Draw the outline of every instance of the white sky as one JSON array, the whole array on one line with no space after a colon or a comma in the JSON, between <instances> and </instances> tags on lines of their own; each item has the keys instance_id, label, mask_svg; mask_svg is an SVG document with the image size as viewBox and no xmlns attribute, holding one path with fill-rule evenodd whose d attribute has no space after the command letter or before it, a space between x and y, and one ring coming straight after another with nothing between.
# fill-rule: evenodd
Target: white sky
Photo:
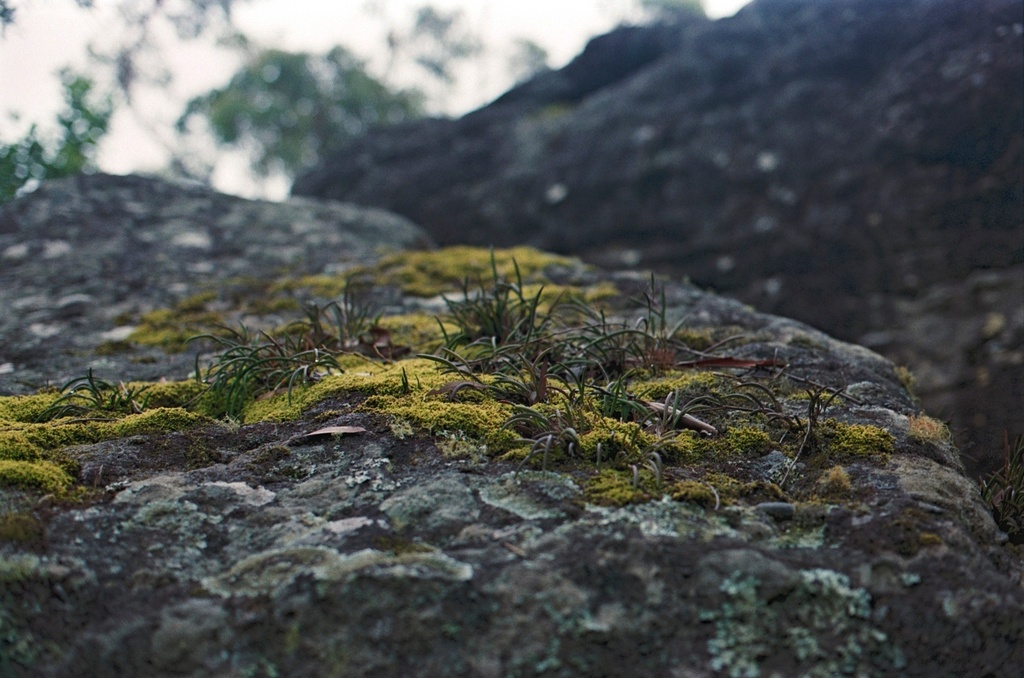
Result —
<instances>
[{"instance_id":1,"label":"white sky","mask_svg":"<svg viewBox=\"0 0 1024 678\"><path fill-rule=\"evenodd\" d=\"M455 115L485 104L512 86L506 64L515 38L528 37L548 50L551 66L560 67L581 51L587 40L631 16L636 4L633 0L252 0L235 4L234 19L239 30L263 44L295 51L322 52L340 43L369 62L371 72L384 70L384 37L389 26L409 26L414 9L427 3L439 9L463 9L470 28L486 43L486 55L459 73L458 87L446 93L437 109ZM64 65L87 71L87 45L110 45L122 23L114 11L116 0L94 0L94 10L80 10L73 0L16 0L17 20L0 38L0 140L9 142L22 135L30 122L49 128L61 106L61 88L55 75ZM163 66L174 76L171 88L152 88L138 101L145 120L141 121L124 111L116 115L111 131L101 143L98 164L102 170L114 173L157 170L166 163L167 153L161 145L176 143L169 129L188 98L224 84L240 63L235 55L211 45L210 40L179 42L166 35ZM288 187L281 181L259 186L248 177L243 157L226 157L213 176L220 191L282 198ZM750 0L704 0L707 13L714 18L733 14ZM398 85L417 84L412 72L394 74ZM11 111L21 116L17 124L6 117Z\"/></svg>"}]
</instances>

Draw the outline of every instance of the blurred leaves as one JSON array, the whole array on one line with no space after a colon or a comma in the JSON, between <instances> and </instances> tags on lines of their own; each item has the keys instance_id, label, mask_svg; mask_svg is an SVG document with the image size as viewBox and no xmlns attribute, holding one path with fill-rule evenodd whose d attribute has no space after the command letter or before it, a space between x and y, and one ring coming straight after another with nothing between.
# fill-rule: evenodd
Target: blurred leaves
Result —
<instances>
[{"instance_id":1,"label":"blurred leaves","mask_svg":"<svg viewBox=\"0 0 1024 678\"><path fill-rule=\"evenodd\" d=\"M58 116L59 133L46 135L34 124L21 139L9 144L0 142L0 202L11 200L25 185L47 179L65 177L94 167L94 156L97 144L108 130L114 106L110 95L96 96L93 90L95 84L88 78L65 68L60 75L64 93L65 108Z\"/></svg>"},{"instance_id":2,"label":"blurred leaves","mask_svg":"<svg viewBox=\"0 0 1024 678\"><path fill-rule=\"evenodd\" d=\"M393 91L368 73L363 62L339 45L323 55L293 53L272 49L255 52L225 86L190 100L177 123L178 132L187 133L198 119L206 123L218 143L242 148L250 152L252 169L262 178L278 171L291 175L316 163L324 153L374 126L392 124L418 116L423 106L422 94L412 90Z\"/></svg>"}]
</instances>

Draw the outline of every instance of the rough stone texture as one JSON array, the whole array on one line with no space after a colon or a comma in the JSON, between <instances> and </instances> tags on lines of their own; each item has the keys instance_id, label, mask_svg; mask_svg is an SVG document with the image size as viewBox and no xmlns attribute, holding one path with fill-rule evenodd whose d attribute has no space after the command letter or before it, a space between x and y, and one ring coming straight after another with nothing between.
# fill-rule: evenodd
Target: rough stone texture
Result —
<instances>
[{"instance_id":1,"label":"rough stone texture","mask_svg":"<svg viewBox=\"0 0 1024 678\"><path fill-rule=\"evenodd\" d=\"M421 247L431 243L420 229L407 220L384 211L339 203L295 199L282 203L244 200L199 187L140 177L95 174L45 183L36 192L0 207L0 344L0 393L27 392L50 381L58 385L93 368L97 377L123 379L183 378L192 364L188 355L169 356L158 350L140 349L133 362L95 355L83 361L101 343L126 339L134 327L124 321L206 290L231 279L265 278L283 273L312 274L339 270L348 264L372 261L380 250Z\"/></svg>"},{"instance_id":2,"label":"rough stone texture","mask_svg":"<svg viewBox=\"0 0 1024 678\"><path fill-rule=\"evenodd\" d=\"M179 433L134 436L65 450L79 465L79 481L94 490L89 502L67 503L0 485L0 675L13 677L216 676L712 676L1016 676L1024 662L1024 564L997 529L948 442L915 440L907 430L919 407L902 387L892 364L869 350L841 342L796 321L767 315L684 283L666 281L666 320L687 319L687 328L734 328L748 339L732 355L786 360L791 375L847 391L831 414L845 422L882 426L895 440L891 461L845 463L857 501L836 503L743 501L719 509L667 499L615 508L591 505L582 498L579 473L516 471L510 462L447 459L425 434L397 438L386 419L357 411L358 395L332 395L293 421L214 425ZM230 271L250 271L280 255L281 243L260 220L277 218L287 225L310 210L349 213L345 207L261 206L149 180L93 178L43 188L74 198L94 181L121 188L138 201L78 200L60 216L68 243L105 243L107 261L127 262L146 242L125 234L148 228L126 209L153 215L184 205L228 205L218 216L187 222L216 235L238 221L231 208L255 210L236 254L214 262ZM115 273L82 281L96 306L174 298L165 287L195 282L196 249L165 246L131 288L120 287ZM51 266L29 261L5 272L3 294L22 299L29 289L60 289ZM736 461L734 472L776 481L783 454ZM647 280L642 274L583 272L635 298ZM362 434L312 439L304 435L329 423L362 427ZM40 219L41 236L29 246L44 252L59 236ZM26 199L4 209L4 225L36 208ZM7 334L3 350L35 345L30 335ZM66 332L86 333L101 316L87 316ZM57 361L34 368L43 376L66 369ZM416 231L398 222L394 230L419 243ZM110 225L123 224L109 241L100 237ZM79 365L94 361L85 346Z\"/></svg>"},{"instance_id":3,"label":"rough stone texture","mask_svg":"<svg viewBox=\"0 0 1024 678\"><path fill-rule=\"evenodd\" d=\"M668 26L625 28L593 41L573 64L511 91L496 102L459 120L428 120L368 135L295 183L294 193L374 204L410 217L441 243L527 243L615 266L641 263L738 296L761 309L801 319L844 339L871 346L918 373L920 394L931 411L951 421L969 457L988 458L977 469L986 471L1001 454L1002 433L1024 434L1024 236L1022 192L1022 5L1020 0L757 0L734 17L714 22L690 19Z\"/></svg>"},{"instance_id":4,"label":"rough stone texture","mask_svg":"<svg viewBox=\"0 0 1024 678\"><path fill-rule=\"evenodd\" d=\"M0 544L0 667L10 676L239 676L262 675L431 676L634 675L657 676L1015 676L1024 658L1024 565L1009 551L948 443L921 444L908 436L908 418L917 408L900 385L891 364L868 350L837 341L798 322L752 312L739 304L683 284L668 283L669 317L689 317L688 326L736 326L759 339L742 347L745 357L782 357L794 366L793 375L847 388L852 396L835 415L847 422L880 425L895 436L895 453L889 463L854 462L846 465L860 499L853 505L743 503L714 510L668 499L613 509L587 504L573 473L522 471L507 463L446 459L427 436L396 438L385 420L353 411L345 396L321 402L298 421L227 426L95 444L68 450L81 463L80 480L107 491L90 505L63 506L43 500L32 510L43 526L36 541ZM179 451L188 445L217 450L217 463L188 471ZM364 427L364 434L313 439L302 435L327 423ZM774 478L769 456L747 462L750 477ZM611 277L624 286L643 283L628 275ZM0 489L7 506L25 499Z\"/></svg>"}]
</instances>

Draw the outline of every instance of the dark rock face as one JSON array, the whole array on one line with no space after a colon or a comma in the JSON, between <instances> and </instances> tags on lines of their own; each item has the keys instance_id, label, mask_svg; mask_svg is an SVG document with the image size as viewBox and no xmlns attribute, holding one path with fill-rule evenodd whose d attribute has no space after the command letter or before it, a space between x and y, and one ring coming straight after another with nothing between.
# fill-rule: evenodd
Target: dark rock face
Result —
<instances>
[{"instance_id":1,"label":"dark rock face","mask_svg":"<svg viewBox=\"0 0 1024 678\"><path fill-rule=\"evenodd\" d=\"M424 226L440 243L527 243L613 265L638 264L683 275L771 311L809 322L843 338L867 344L915 370L923 403L935 413L951 420L968 455L995 460L1004 431L1024 434L1024 262L1022 212L1022 5L1020 0L918 0L896 3L885 0L758 0L731 19L619 30L596 40L569 67L526 84L460 120L430 120L371 134L295 183L294 194L358 201L394 210Z\"/></svg>"},{"instance_id":2,"label":"dark rock face","mask_svg":"<svg viewBox=\"0 0 1024 678\"><path fill-rule=\"evenodd\" d=\"M404 218L378 210L337 203L297 200L281 204L240 199L202 188L140 177L98 174L45 183L38 191L0 207L0 330L0 394L28 392L52 380L59 384L92 368L98 377L122 379L149 379L186 376L192 359L186 355L168 356L161 351L140 349L132 363L95 355L82 359L103 343L125 339L132 331L131 318L209 289L230 279L259 279L289 271L296 274L314 274L373 259L380 248L405 249L431 244L424 232Z\"/></svg>"}]
</instances>

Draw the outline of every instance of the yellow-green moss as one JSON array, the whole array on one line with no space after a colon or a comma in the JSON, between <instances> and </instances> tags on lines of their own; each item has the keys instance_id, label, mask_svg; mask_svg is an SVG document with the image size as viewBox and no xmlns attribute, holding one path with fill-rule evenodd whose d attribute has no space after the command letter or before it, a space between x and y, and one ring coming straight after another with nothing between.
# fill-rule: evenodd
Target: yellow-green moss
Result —
<instances>
[{"instance_id":1,"label":"yellow-green moss","mask_svg":"<svg viewBox=\"0 0 1024 678\"><path fill-rule=\"evenodd\" d=\"M916 383L916 378L913 372L908 367L900 365L894 368L897 377L907 392L913 395L915 391Z\"/></svg>"},{"instance_id":2,"label":"yellow-green moss","mask_svg":"<svg viewBox=\"0 0 1024 678\"><path fill-rule=\"evenodd\" d=\"M5 541L23 544L37 543L42 541L44 534L44 527L37 518L29 513L17 512L8 512L0 515L0 541Z\"/></svg>"},{"instance_id":3,"label":"yellow-green moss","mask_svg":"<svg viewBox=\"0 0 1024 678\"><path fill-rule=\"evenodd\" d=\"M382 258L378 264L366 271L380 284L399 287L407 294L414 296L431 297L441 293L459 290L467 277L471 285L482 280L486 284L492 278L491 259L491 249L459 246L431 251L407 251ZM538 274L551 265L571 266L579 263L569 258L546 253L531 247L515 247L494 250L494 259L499 275L512 280L515 274L514 260L525 282L543 282Z\"/></svg>"},{"instance_id":4,"label":"yellow-green moss","mask_svg":"<svg viewBox=\"0 0 1024 678\"><path fill-rule=\"evenodd\" d=\"M73 481L71 477L65 470L54 464L44 461L20 461L0 460L0 484L7 485L54 494L62 494L69 489Z\"/></svg>"},{"instance_id":5,"label":"yellow-green moss","mask_svg":"<svg viewBox=\"0 0 1024 678\"><path fill-rule=\"evenodd\" d=\"M439 374L436 362L424 359L411 359L389 364L374 363L363 358L354 357L343 374L327 376L313 386L293 388L290 394L280 393L249 404L243 414L244 421L282 421L299 418L306 409L326 398L345 393L358 393L370 395L404 395L408 384L408 392L421 398L431 389L437 388L453 378Z\"/></svg>"},{"instance_id":6,"label":"yellow-green moss","mask_svg":"<svg viewBox=\"0 0 1024 678\"><path fill-rule=\"evenodd\" d=\"M881 461L887 460L893 451L894 439L889 432L876 426L857 424L846 424L830 418L818 424L817 432L820 448L832 459L840 460L869 458Z\"/></svg>"},{"instance_id":7,"label":"yellow-green moss","mask_svg":"<svg viewBox=\"0 0 1024 678\"><path fill-rule=\"evenodd\" d=\"M0 460L12 460L29 461L40 459L42 455L40 448L30 442L22 436L4 436L0 433Z\"/></svg>"},{"instance_id":8,"label":"yellow-green moss","mask_svg":"<svg viewBox=\"0 0 1024 678\"><path fill-rule=\"evenodd\" d=\"M487 445L488 454L497 455L522 446L518 435L502 426L512 415L512 406L491 401L475 403L452 402L434 397L425 399L419 394L401 396L383 395L370 396L362 405L363 409L404 419L431 435L441 435L459 432L468 440L478 440Z\"/></svg>"},{"instance_id":9,"label":"yellow-green moss","mask_svg":"<svg viewBox=\"0 0 1024 678\"><path fill-rule=\"evenodd\" d=\"M646 502L658 495L653 491L654 479L653 474L645 469L639 470L636 476L636 482L634 486L634 476L632 470L624 471L609 469L603 469L589 478L584 485L583 492L584 500L594 505L622 507L628 504Z\"/></svg>"},{"instance_id":10,"label":"yellow-green moss","mask_svg":"<svg viewBox=\"0 0 1024 678\"><path fill-rule=\"evenodd\" d=\"M708 508L713 508L717 505L721 505L721 499L712 488L709 484L691 480L685 480L674 483L666 490L673 500L692 503Z\"/></svg>"},{"instance_id":11,"label":"yellow-green moss","mask_svg":"<svg viewBox=\"0 0 1024 678\"><path fill-rule=\"evenodd\" d=\"M103 438L124 437L148 433L162 433L186 430L200 425L214 423L208 417L179 408L156 408L147 410L139 414L130 415L110 425L107 431L100 429L100 434Z\"/></svg>"},{"instance_id":12,"label":"yellow-green moss","mask_svg":"<svg viewBox=\"0 0 1024 678\"><path fill-rule=\"evenodd\" d=\"M685 328L678 329L673 338L683 342L687 347L700 351L708 348L714 344L714 332L709 328Z\"/></svg>"},{"instance_id":13,"label":"yellow-green moss","mask_svg":"<svg viewBox=\"0 0 1024 678\"><path fill-rule=\"evenodd\" d=\"M730 505L740 498L750 503L756 503L766 501L789 501L790 499L780 487L774 483L761 480L746 482L737 479L724 473L714 472L705 474L702 480L716 489L722 505Z\"/></svg>"},{"instance_id":14,"label":"yellow-green moss","mask_svg":"<svg viewBox=\"0 0 1024 678\"><path fill-rule=\"evenodd\" d=\"M206 310L206 304L212 297L208 294L202 294L180 301L171 309L156 309L143 315L128 340L137 344L156 346L168 352L180 352L186 347L188 338L205 333L219 334L224 331L220 328L226 321L221 313Z\"/></svg>"},{"instance_id":15,"label":"yellow-green moss","mask_svg":"<svg viewBox=\"0 0 1024 678\"><path fill-rule=\"evenodd\" d=\"M381 318L379 325L390 333L392 345L409 347L412 354L431 353L437 350L443 343L443 335L436 316L422 313L391 316ZM458 327L445 323L445 331L451 334L458 333Z\"/></svg>"},{"instance_id":16,"label":"yellow-green moss","mask_svg":"<svg viewBox=\"0 0 1024 678\"><path fill-rule=\"evenodd\" d=\"M679 372L673 372L663 377L639 382L633 385L634 394L638 397L652 401L664 401L666 397L678 391L682 402L697 396L703 395L715 391L720 385L722 379L711 372L690 370Z\"/></svg>"},{"instance_id":17,"label":"yellow-green moss","mask_svg":"<svg viewBox=\"0 0 1024 678\"><path fill-rule=\"evenodd\" d=\"M213 421L207 417L178 408L158 408L116 419L106 420L101 418L61 419L41 423L9 420L3 422L0 431L0 464L4 465L0 479L7 483L48 492L62 493L72 484L71 475L77 467L76 461L65 451L67 447L145 433L158 433L183 430ZM19 414L23 415L35 411L34 406L20 410ZM6 412L20 409L7 404ZM30 401L36 397L26 396Z\"/></svg>"},{"instance_id":18,"label":"yellow-green moss","mask_svg":"<svg viewBox=\"0 0 1024 678\"><path fill-rule=\"evenodd\" d=\"M328 298L334 298L341 297L349 285L349 275L336 275L318 274L302 276L297 278L284 278L273 283L269 288L268 294L273 295L284 293L303 292L313 297ZM276 297L280 298L290 298L288 297Z\"/></svg>"},{"instance_id":19,"label":"yellow-green moss","mask_svg":"<svg viewBox=\"0 0 1024 678\"><path fill-rule=\"evenodd\" d=\"M8 396L0 397L0 425L12 422L33 422L62 395L57 390L30 395L18 396Z\"/></svg>"},{"instance_id":20,"label":"yellow-green moss","mask_svg":"<svg viewBox=\"0 0 1024 678\"><path fill-rule=\"evenodd\" d=\"M581 454L585 460L596 462L598 444L601 444L601 461L606 462L615 460L622 455L629 460L635 460L642 451L653 445L656 441L654 435L644 431L634 422L625 422L605 417L597 417L592 423L592 429L579 436Z\"/></svg>"},{"instance_id":21,"label":"yellow-green moss","mask_svg":"<svg viewBox=\"0 0 1024 678\"><path fill-rule=\"evenodd\" d=\"M773 446L773 442L766 432L754 426L737 426L711 437L694 436L697 450L704 456L721 459L741 457L759 457L769 452Z\"/></svg>"}]
</instances>

